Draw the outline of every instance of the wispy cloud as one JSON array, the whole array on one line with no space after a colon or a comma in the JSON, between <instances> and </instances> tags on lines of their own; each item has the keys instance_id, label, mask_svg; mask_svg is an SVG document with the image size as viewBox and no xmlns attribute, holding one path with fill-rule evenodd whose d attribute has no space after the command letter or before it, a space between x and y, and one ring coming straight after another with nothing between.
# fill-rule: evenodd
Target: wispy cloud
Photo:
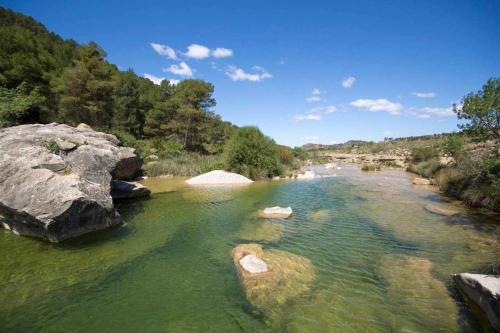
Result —
<instances>
[{"instance_id":1,"label":"wispy cloud","mask_svg":"<svg viewBox=\"0 0 500 333\"><path fill-rule=\"evenodd\" d=\"M325 106L313 108L307 111L307 113L320 114L328 114L336 112L337 110L336 106L332 105L327 105L329 106Z\"/></svg>"},{"instance_id":2,"label":"wispy cloud","mask_svg":"<svg viewBox=\"0 0 500 333\"><path fill-rule=\"evenodd\" d=\"M166 45L155 43L150 43L151 47L160 55L165 56L168 58L176 60L175 59L177 58L175 50L170 47Z\"/></svg>"},{"instance_id":3,"label":"wispy cloud","mask_svg":"<svg viewBox=\"0 0 500 333\"><path fill-rule=\"evenodd\" d=\"M233 56L233 50L225 48L217 48L213 50L212 49L211 53L213 57L218 58L222 58L229 57Z\"/></svg>"},{"instance_id":4,"label":"wispy cloud","mask_svg":"<svg viewBox=\"0 0 500 333\"><path fill-rule=\"evenodd\" d=\"M209 57L210 55L210 49L207 47L202 45L196 44L192 44L188 46L187 51L184 55L187 57L197 59L204 59Z\"/></svg>"},{"instance_id":5,"label":"wispy cloud","mask_svg":"<svg viewBox=\"0 0 500 333\"><path fill-rule=\"evenodd\" d=\"M263 68L259 66L254 66L253 68L255 72L253 73L246 72L242 69L234 66L229 66L226 72L226 74L231 80L236 81L244 81L259 82L268 79L272 78L272 75Z\"/></svg>"},{"instance_id":6,"label":"wispy cloud","mask_svg":"<svg viewBox=\"0 0 500 333\"><path fill-rule=\"evenodd\" d=\"M310 97L306 98L306 101L310 103L317 102L321 101L321 93L319 89L315 88L312 92Z\"/></svg>"},{"instance_id":7,"label":"wispy cloud","mask_svg":"<svg viewBox=\"0 0 500 333\"><path fill-rule=\"evenodd\" d=\"M318 121L322 119L322 116L319 114L295 114L292 119L295 121Z\"/></svg>"},{"instance_id":8,"label":"wispy cloud","mask_svg":"<svg viewBox=\"0 0 500 333\"><path fill-rule=\"evenodd\" d=\"M319 142L320 137L318 136L313 135L311 136L303 136L301 139L302 142L307 143L315 143Z\"/></svg>"},{"instance_id":9,"label":"wispy cloud","mask_svg":"<svg viewBox=\"0 0 500 333\"><path fill-rule=\"evenodd\" d=\"M399 115L402 108L402 105L399 103L392 102L386 99L359 99L348 103L352 106L366 109L373 112L384 111L394 115Z\"/></svg>"},{"instance_id":10,"label":"wispy cloud","mask_svg":"<svg viewBox=\"0 0 500 333\"><path fill-rule=\"evenodd\" d=\"M344 88L351 88L354 84L356 82L356 78L352 76L348 76L350 77L345 78L341 83Z\"/></svg>"},{"instance_id":11,"label":"wispy cloud","mask_svg":"<svg viewBox=\"0 0 500 333\"><path fill-rule=\"evenodd\" d=\"M172 73L176 75L185 76L189 77L193 75L193 71L192 70L188 65L188 64L184 62L180 62L178 65L174 64L163 70L166 72L168 72Z\"/></svg>"},{"instance_id":12,"label":"wispy cloud","mask_svg":"<svg viewBox=\"0 0 500 333\"><path fill-rule=\"evenodd\" d=\"M430 118L434 116L441 118L452 117L456 115L453 111L453 107L425 107L421 108L411 108L407 110L407 113L416 117L420 119L426 119Z\"/></svg>"},{"instance_id":13,"label":"wispy cloud","mask_svg":"<svg viewBox=\"0 0 500 333\"><path fill-rule=\"evenodd\" d=\"M419 98L432 98L436 96L437 94L434 92L412 92L411 95L412 95Z\"/></svg>"},{"instance_id":14,"label":"wispy cloud","mask_svg":"<svg viewBox=\"0 0 500 333\"><path fill-rule=\"evenodd\" d=\"M154 83L154 84L159 85L164 79L165 81L165 77L158 77L151 74L144 73L146 74L143 75L144 78L148 79Z\"/></svg>"}]
</instances>

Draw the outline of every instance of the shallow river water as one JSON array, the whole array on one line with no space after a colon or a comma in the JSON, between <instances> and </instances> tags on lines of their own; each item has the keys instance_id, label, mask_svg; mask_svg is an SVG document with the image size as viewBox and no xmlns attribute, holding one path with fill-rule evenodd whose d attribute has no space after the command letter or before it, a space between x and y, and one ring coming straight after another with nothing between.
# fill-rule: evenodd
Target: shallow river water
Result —
<instances>
[{"instance_id":1,"label":"shallow river water","mask_svg":"<svg viewBox=\"0 0 500 333\"><path fill-rule=\"evenodd\" d=\"M122 202L117 206L126 222L123 226L57 245L17 236L3 229L0 233L0 332L489 332L488 326L465 306L453 285L450 275L457 272L498 273L500 264L500 223L497 216L449 202L431 188L411 185L411 175L398 171L363 173L354 167L336 171L337 177L308 180L256 183L245 187L206 189L185 187L182 179L153 179L143 182L154 191L150 199ZM288 252L308 259L313 264L307 273L314 277L313 283L285 301L256 307L245 298L231 255L232 248L243 243L259 243L265 248ZM287 220L272 221L259 219L256 214L259 209L276 205L293 207L293 215ZM461 215L451 217L438 216L424 209L427 202L459 210Z\"/></svg>"}]
</instances>

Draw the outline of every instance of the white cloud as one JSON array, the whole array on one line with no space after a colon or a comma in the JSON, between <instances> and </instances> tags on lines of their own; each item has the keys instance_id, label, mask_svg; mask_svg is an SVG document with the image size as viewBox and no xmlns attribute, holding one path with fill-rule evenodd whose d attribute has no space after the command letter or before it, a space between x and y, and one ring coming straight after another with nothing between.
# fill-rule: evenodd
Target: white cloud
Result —
<instances>
[{"instance_id":1,"label":"white cloud","mask_svg":"<svg viewBox=\"0 0 500 333\"><path fill-rule=\"evenodd\" d=\"M202 45L196 44L192 44L188 46L187 51L184 55L190 58L201 59L208 58L210 55L210 49L207 47Z\"/></svg>"},{"instance_id":2,"label":"white cloud","mask_svg":"<svg viewBox=\"0 0 500 333\"><path fill-rule=\"evenodd\" d=\"M322 116L319 114L297 114L293 116L293 120L298 121L318 121L322 119Z\"/></svg>"},{"instance_id":3,"label":"white cloud","mask_svg":"<svg viewBox=\"0 0 500 333\"><path fill-rule=\"evenodd\" d=\"M317 143L319 140L320 139L319 136L305 136L301 138L302 142L309 143Z\"/></svg>"},{"instance_id":4,"label":"white cloud","mask_svg":"<svg viewBox=\"0 0 500 333\"><path fill-rule=\"evenodd\" d=\"M314 88L312 92L310 97L306 98L306 101L311 103L312 102L317 102L321 101L321 97L320 95L321 93L319 89L318 88Z\"/></svg>"},{"instance_id":5,"label":"white cloud","mask_svg":"<svg viewBox=\"0 0 500 333\"><path fill-rule=\"evenodd\" d=\"M165 77L157 77L153 75L145 73L143 76L144 78L148 79L154 83L154 84L159 85L164 79L165 81Z\"/></svg>"},{"instance_id":6,"label":"white cloud","mask_svg":"<svg viewBox=\"0 0 500 333\"><path fill-rule=\"evenodd\" d=\"M159 54L168 58L172 59L176 59L176 52L170 47L166 45L155 43L150 43L151 47Z\"/></svg>"},{"instance_id":7,"label":"white cloud","mask_svg":"<svg viewBox=\"0 0 500 333\"><path fill-rule=\"evenodd\" d=\"M356 78L352 76L348 76L350 77L345 78L341 83L344 88L351 88L355 82L356 80Z\"/></svg>"},{"instance_id":8,"label":"white cloud","mask_svg":"<svg viewBox=\"0 0 500 333\"><path fill-rule=\"evenodd\" d=\"M183 76L191 76L193 75L193 71L192 70L185 62L182 62L177 65L174 64L164 69L164 71L174 73L172 74Z\"/></svg>"},{"instance_id":9,"label":"white cloud","mask_svg":"<svg viewBox=\"0 0 500 333\"><path fill-rule=\"evenodd\" d=\"M434 92L412 92L411 95L421 98L432 98L436 96L436 93Z\"/></svg>"},{"instance_id":10,"label":"white cloud","mask_svg":"<svg viewBox=\"0 0 500 333\"><path fill-rule=\"evenodd\" d=\"M330 105L326 106L313 108L307 111L307 113L312 114L310 113L317 114L328 114L333 113L337 111L337 108L333 105Z\"/></svg>"},{"instance_id":11,"label":"white cloud","mask_svg":"<svg viewBox=\"0 0 500 333\"><path fill-rule=\"evenodd\" d=\"M211 51L212 55L212 56L216 58L220 58L229 57L233 56L233 50L225 48L217 48Z\"/></svg>"},{"instance_id":12,"label":"white cloud","mask_svg":"<svg viewBox=\"0 0 500 333\"><path fill-rule=\"evenodd\" d=\"M360 108L364 108L374 112L380 111L384 111L394 115L399 115L402 105L399 103L392 102L386 99L359 99L348 103L352 106Z\"/></svg>"},{"instance_id":13,"label":"white cloud","mask_svg":"<svg viewBox=\"0 0 500 333\"><path fill-rule=\"evenodd\" d=\"M173 79L168 79L169 83L173 85L177 85L181 80Z\"/></svg>"},{"instance_id":14,"label":"white cloud","mask_svg":"<svg viewBox=\"0 0 500 333\"><path fill-rule=\"evenodd\" d=\"M455 114L452 107L448 107L444 108L440 107L422 107L424 108L412 109L408 112L418 117L419 118L429 118L434 115L435 116L443 118L446 117L450 117L455 116Z\"/></svg>"},{"instance_id":15,"label":"white cloud","mask_svg":"<svg viewBox=\"0 0 500 333\"><path fill-rule=\"evenodd\" d=\"M259 66L254 66L253 69L257 72L253 73L246 73L243 69L233 66L229 66L226 74L231 80L236 81L245 81L258 82L262 81L266 79L272 78L272 75L263 68Z\"/></svg>"}]
</instances>

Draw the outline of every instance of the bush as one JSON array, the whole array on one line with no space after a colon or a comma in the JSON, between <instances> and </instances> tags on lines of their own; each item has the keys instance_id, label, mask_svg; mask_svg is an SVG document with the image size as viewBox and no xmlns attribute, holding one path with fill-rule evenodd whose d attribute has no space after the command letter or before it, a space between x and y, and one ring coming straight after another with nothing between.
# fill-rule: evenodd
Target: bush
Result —
<instances>
[{"instance_id":1,"label":"bush","mask_svg":"<svg viewBox=\"0 0 500 333\"><path fill-rule=\"evenodd\" d=\"M266 136L256 127L241 127L235 132L225 145L224 156L228 170L242 174L255 180L279 175L283 172L277 157L277 147L274 141Z\"/></svg>"},{"instance_id":2,"label":"bush","mask_svg":"<svg viewBox=\"0 0 500 333\"><path fill-rule=\"evenodd\" d=\"M464 141L462 137L458 135L452 135L445 137L442 144L442 149L444 153L449 155L455 158L457 158L462 151L463 151L464 145Z\"/></svg>"},{"instance_id":3,"label":"bush","mask_svg":"<svg viewBox=\"0 0 500 333\"><path fill-rule=\"evenodd\" d=\"M379 171L381 168L382 167L378 164L374 163L372 164L363 164L362 168L360 169L363 171Z\"/></svg>"},{"instance_id":4,"label":"bush","mask_svg":"<svg viewBox=\"0 0 500 333\"><path fill-rule=\"evenodd\" d=\"M418 163L430 160L431 159L435 159L439 157L439 152L436 148L432 147L417 147L412 149L411 154L411 158L413 163Z\"/></svg>"},{"instance_id":5,"label":"bush","mask_svg":"<svg viewBox=\"0 0 500 333\"><path fill-rule=\"evenodd\" d=\"M461 199L469 205L486 207L496 211L500 211L500 156L497 154L481 160L473 160L469 154L462 153L459 158L456 166L442 169L437 175L436 180L439 185L441 190L448 194Z\"/></svg>"},{"instance_id":6,"label":"bush","mask_svg":"<svg viewBox=\"0 0 500 333\"><path fill-rule=\"evenodd\" d=\"M423 177L429 178L432 177L440 170L442 166L437 158L433 158L416 164L410 164L408 167L407 171L409 171L417 174Z\"/></svg>"},{"instance_id":7,"label":"bush","mask_svg":"<svg viewBox=\"0 0 500 333\"><path fill-rule=\"evenodd\" d=\"M131 134L125 131L113 131L112 134L114 134L120 141L123 146L127 147L131 147L137 149L139 145L138 144L138 140Z\"/></svg>"},{"instance_id":8,"label":"bush","mask_svg":"<svg viewBox=\"0 0 500 333\"><path fill-rule=\"evenodd\" d=\"M138 148L140 155L144 158L152 154L157 155L161 159L169 159L173 158L180 157L184 151L182 145L174 140L161 138L152 138L154 139L143 140L138 143Z\"/></svg>"},{"instance_id":9,"label":"bush","mask_svg":"<svg viewBox=\"0 0 500 333\"><path fill-rule=\"evenodd\" d=\"M284 164L289 165L293 164L294 160L294 154L291 148L283 146L278 146L277 153L278 159L280 163Z\"/></svg>"},{"instance_id":10,"label":"bush","mask_svg":"<svg viewBox=\"0 0 500 333\"><path fill-rule=\"evenodd\" d=\"M217 169L224 169L224 162L221 155L203 155L196 153L183 153L178 156L146 164L143 168L146 174L151 177L156 177L162 175L187 176L193 176Z\"/></svg>"},{"instance_id":11,"label":"bush","mask_svg":"<svg viewBox=\"0 0 500 333\"><path fill-rule=\"evenodd\" d=\"M55 154L59 154L61 151L59 146L57 142L53 139L48 139L50 140L46 141L45 146L48 150Z\"/></svg>"}]
</instances>

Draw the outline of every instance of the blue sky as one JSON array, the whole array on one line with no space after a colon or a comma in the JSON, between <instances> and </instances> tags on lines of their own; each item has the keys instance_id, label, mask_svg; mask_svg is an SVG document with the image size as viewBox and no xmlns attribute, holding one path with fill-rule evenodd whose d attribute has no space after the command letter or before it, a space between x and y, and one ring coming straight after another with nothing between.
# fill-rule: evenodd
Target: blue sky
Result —
<instances>
[{"instance_id":1,"label":"blue sky","mask_svg":"<svg viewBox=\"0 0 500 333\"><path fill-rule=\"evenodd\" d=\"M459 1L221 1L59 1L3 1L2 5L32 16L63 37L82 42L96 41L107 51L109 60L123 69L131 68L140 75L178 80L187 77L204 79L213 83L218 104L215 111L237 125L256 125L279 143L297 146L307 142L336 143L352 139L380 140L387 136L419 135L455 130L457 122L449 107L469 92L478 90L488 78L500 75L500 0Z\"/></svg>"}]
</instances>

